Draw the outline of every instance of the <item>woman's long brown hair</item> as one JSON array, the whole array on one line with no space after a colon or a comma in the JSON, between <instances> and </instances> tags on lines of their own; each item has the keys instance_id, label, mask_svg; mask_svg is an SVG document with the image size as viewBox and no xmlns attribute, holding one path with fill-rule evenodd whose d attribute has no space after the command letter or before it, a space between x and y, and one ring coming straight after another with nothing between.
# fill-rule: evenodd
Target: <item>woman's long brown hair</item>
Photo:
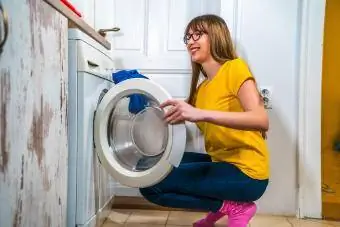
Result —
<instances>
[{"instance_id":1,"label":"woman's long brown hair","mask_svg":"<svg viewBox=\"0 0 340 227\"><path fill-rule=\"evenodd\" d=\"M229 61L238 58L235 48L233 44L229 29L225 21L219 16L210 14L206 14L193 18L186 27L184 35L186 36L189 32L189 30L202 32L208 34L208 38L210 43L210 52L214 60L223 65L227 61ZM192 77L190 91L189 96L187 100L188 103L194 106L196 101L194 99L197 88L199 77L201 72L206 77L207 77L206 73L205 73L201 64L191 61L192 69ZM266 132L261 131L262 136L265 140L267 137ZM259 95L261 98L261 103L263 106L263 101L261 93L259 91Z\"/></svg>"},{"instance_id":2,"label":"woman's long brown hair","mask_svg":"<svg viewBox=\"0 0 340 227\"><path fill-rule=\"evenodd\" d=\"M225 21L220 17L216 15L207 14L196 17L190 21L185 30L185 35L189 34L189 30L192 30L193 32L198 31L208 34L210 45L210 52L214 60L223 65L227 61L229 61L237 58L237 56L232 40L228 27ZM194 98L196 91L200 74L201 72L206 78L206 74L202 68L201 64L195 62L191 62L192 68L192 77L190 91L189 96L187 100L189 104L194 105Z\"/></svg>"}]
</instances>

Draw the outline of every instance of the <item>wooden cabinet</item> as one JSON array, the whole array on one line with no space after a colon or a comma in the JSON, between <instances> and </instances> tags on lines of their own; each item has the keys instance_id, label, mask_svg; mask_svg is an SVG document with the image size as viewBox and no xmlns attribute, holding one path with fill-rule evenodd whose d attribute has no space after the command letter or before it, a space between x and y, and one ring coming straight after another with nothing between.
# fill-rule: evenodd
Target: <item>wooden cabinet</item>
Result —
<instances>
[{"instance_id":1,"label":"wooden cabinet","mask_svg":"<svg viewBox=\"0 0 340 227\"><path fill-rule=\"evenodd\" d=\"M67 183L67 86L68 82L67 67L67 20L43 1L2 0L1 3L9 18L9 29L8 39L0 56L0 202L0 226L4 227L15 226L33 226L37 227L56 226L64 227L66 223ZM2 23L2 15L0 15L0 23Z\"/></svg>"}]
</instances>

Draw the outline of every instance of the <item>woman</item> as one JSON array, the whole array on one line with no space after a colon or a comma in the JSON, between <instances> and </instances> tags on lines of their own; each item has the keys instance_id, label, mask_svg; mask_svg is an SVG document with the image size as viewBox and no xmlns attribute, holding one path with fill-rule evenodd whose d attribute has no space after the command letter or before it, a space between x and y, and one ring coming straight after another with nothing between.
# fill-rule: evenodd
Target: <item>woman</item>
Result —
<instances>
[{"instance_id":1,"label":"woman","mask_svg":"<svg viewBox=\"0 0 340 227\"><path fill-rule=\"evenodd\" d=\"M204 136L207 154L186 152L179 167L174 169L163 181L154 186L140 189L141 194L149 201L162 206L210 211L206 217L194 223L195 227L211 227L218 219L228 214L228 227L245 227L256 212L256 206L254 202L262 196L267 188L269 175L269 156L265 140L265 133L268 129L268 118L254 79L245 62L236 55L226 23L223 19L215 15L203 15L193 19L186 28L184 40L192 61L192 80L190 93L188 101L169 100L162 104L161 108L168 107L165 117L166 121L172 124L184 121L190 121L196 123ZM200 72L205 76L203 82L197 87Z\"/></svg>"}]
</instances>

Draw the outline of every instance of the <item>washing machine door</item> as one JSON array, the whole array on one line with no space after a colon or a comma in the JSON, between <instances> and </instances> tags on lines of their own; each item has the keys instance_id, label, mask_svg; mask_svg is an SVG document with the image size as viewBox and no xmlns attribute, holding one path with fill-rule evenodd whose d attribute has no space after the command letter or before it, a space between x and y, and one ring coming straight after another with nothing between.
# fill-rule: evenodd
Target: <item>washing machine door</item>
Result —
<instances>
[{"instance_id":1,"label":"washing machine door","mask_svg":"<svg viewBox=\"0 0 340 227\"><path fill-rule=\"evenodd\" d=\"M103 97L97 108L94 121L94 136L95 148L102 165L111 176L121 184L130 187L136 187L140 188L150 186L159 182L167 176L174 167L178 167L184 153L186 142L186 128L184 123L172 125L165 122L163 117L165 109L158 108L161 103L171 98L170 94L159 85L151 80L140 78L136 78L123 81L113 86Z\"/></svg>"}]
</instances>

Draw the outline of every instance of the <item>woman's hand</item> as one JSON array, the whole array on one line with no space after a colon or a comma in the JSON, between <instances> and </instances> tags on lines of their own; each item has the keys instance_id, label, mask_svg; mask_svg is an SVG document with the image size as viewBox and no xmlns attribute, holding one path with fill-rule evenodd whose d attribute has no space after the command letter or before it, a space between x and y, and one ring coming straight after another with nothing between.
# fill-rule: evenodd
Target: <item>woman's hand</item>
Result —
<instances>
[{"instance_id":1,"label":"woman's hand","mask_svg":"<svg viewBox=\"0 0 340 227\"><path fill-rule=\"evenodd\" d=\"M173 124L178 123L184 121L188 121L195 122L199 121L203 119L203 111L199 109L195 108L189 104L183 101L170 99L166 101L159 106L162 108L164 108L168 106L172 106L165 114L165 120L169 123Z\"/></svg>"}]
</instances>

